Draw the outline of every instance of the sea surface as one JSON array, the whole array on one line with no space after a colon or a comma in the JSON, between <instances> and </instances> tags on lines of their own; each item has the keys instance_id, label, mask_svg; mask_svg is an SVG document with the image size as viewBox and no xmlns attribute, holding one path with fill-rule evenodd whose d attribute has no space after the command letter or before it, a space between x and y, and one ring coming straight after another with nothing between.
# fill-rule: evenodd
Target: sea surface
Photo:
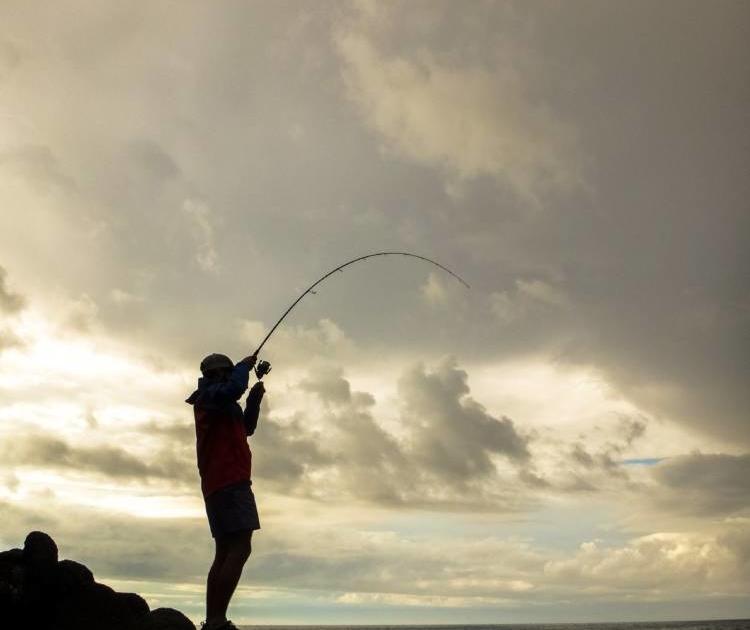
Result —
<instances>
[{"instance_id":1,"label":"sea surface","mask_svg":"<svg viewBox=\"0 0 750 630\"><path fill-rule=\"evenodd\" d=\"M740 620L673 621L659 622L580 623L540 624L509 624L487 625L474 624L418 625L334 625L266 626L256 625L240 626L244 630L512 630L516 629L523 630L750 630L750 619Z\"/></svg>"}]
</instances>

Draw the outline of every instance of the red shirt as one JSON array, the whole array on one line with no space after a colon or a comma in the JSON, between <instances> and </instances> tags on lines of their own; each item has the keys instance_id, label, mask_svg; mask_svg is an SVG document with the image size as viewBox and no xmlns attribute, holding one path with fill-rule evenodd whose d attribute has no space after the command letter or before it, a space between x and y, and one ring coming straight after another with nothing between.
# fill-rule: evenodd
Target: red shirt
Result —
<instances>
[{"instance_id":1,"label":"red shirt","mask_svg":"<svg viewBox=\"0 0 750 630\"><path fill-rule=\"evenodd\" d=\"M201 481L201 487L204 498L223 487L236 482L249 479L251 472L251 453L247 443L247 436L242 409L237 402L247 388L250 367L244 363L238 363L227 381L218 381L201 378L198 382L198 389L185 401L194 406L197 460Z\"/></svg>"},{"instance_id":2,"label":"red shirt","mask_svg":"<svg viewBox=\"0 0 750 630\"><path fill-rule=\"evenodd\" d=\"M196 436L197 461L201 480L201 487L204 498L221 488L235 482L250 479L252 454L247 443L245 428L241 414L226 413L230 410L209 410L196 405L194 409Z\"/></svg>"}]
</instances>

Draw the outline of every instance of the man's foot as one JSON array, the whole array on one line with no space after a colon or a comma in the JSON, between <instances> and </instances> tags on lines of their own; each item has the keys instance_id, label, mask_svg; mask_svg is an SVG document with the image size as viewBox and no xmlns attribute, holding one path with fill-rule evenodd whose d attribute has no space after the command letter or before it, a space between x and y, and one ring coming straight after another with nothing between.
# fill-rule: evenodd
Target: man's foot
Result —
<instances>
[{"instance_id":1,"label":"man's foot","mask_svg":"<svg viewBox=\"0 0 750 630\"><path fill-rule=\"evenodd\" d=\"M227 620L222 621L214 622L209 623L208 621L201 623L201 630L239 630L231 621Z\"/></svg>"}]
</instances>

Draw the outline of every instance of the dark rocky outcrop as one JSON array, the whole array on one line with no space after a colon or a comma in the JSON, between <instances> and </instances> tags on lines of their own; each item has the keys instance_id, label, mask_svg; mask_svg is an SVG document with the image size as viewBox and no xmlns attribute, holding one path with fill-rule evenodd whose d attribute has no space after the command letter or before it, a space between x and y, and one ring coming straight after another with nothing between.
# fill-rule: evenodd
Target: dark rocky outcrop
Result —
<instances>
[{"instance_id":1,"label":"dark rocky outcrop","mask_svg":"<svg viewBox=\"0 0 750 630\"><path fill-rule=\"evenodd\" d=\"M118 593L108 586L96 582L92 573L85 565L71 560L58 560L58 549L53 539L43 532L31 532L26 538L23 548L0 552L0 626L6 630L196 630L192 622L179 611L162 607L151 612L146 601L136 593Z\"/></svg>"},{"instance_id":2,"label":"dark rocky outcrop","mask_svg":"<svg viewBox=\"0 0 750 630\"><path fill-rule=\"evenodd\" d=\"M177 610L166 608L158 608L151 612L151 613L140 618L138 622L132 627L132 630L195 630L195 627L189 619Z\"/></svg>"}]
</instances>

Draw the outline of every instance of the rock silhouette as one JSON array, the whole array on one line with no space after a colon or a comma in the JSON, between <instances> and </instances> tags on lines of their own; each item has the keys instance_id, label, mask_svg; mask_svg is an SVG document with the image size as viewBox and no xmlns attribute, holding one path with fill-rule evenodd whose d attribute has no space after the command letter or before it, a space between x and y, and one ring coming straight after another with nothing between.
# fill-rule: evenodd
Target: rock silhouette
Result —
<instances>
[{"instance_id":1,"label":"rock silhouette","mask_svg":"<svg viewBox=\"0 0 750 630\"><path fill-rule=\"evenodd\" d=\"M134 593L120 593L105 585L96 582L92 572L84 565L72 560L58 560L58 548L53 539L46 533L35 531L26 536L23 549L11 549L0 553L0 626L6 630L195 630L194 624L180 612L172 609L161 608L150 611L146 600Z\"/></svg>"}]
</instances>

